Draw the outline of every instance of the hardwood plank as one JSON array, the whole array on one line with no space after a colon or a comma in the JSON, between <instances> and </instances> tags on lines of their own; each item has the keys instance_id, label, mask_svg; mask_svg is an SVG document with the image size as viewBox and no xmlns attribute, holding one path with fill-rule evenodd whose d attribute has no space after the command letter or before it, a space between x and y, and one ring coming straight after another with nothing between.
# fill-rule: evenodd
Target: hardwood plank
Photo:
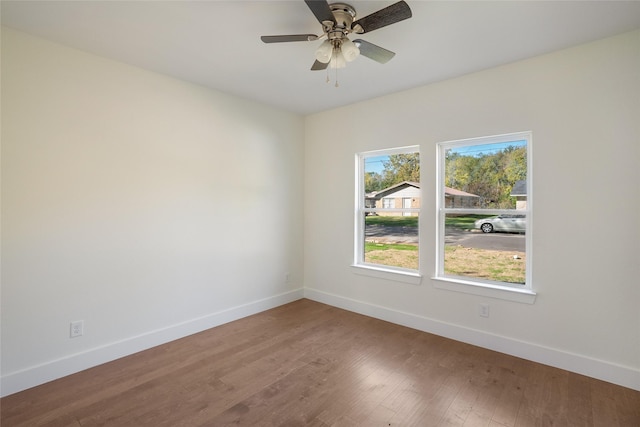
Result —
<instances>
[{"instance_id":1,"label":"hardwood plank","mask_svg":"<svg viewBox=\"0 0 640 427\"><path fill-rule=\"evenodd\" d=\"M570 373L568 379L567 400L567 420L575 425L586 426L594 426L593 414L591 410L584 410L593 406L591 388L592 382L590 378L578 374Z\"/></svg>"},{"instance_id":2,"label":"hardwood plank","mask_svg":"<svg viewBox=\"0 0 640 427\"><path fill-rule=\"evenodd\" d=\"M504 385L502 393L498 399L491 421L499 425L512 427L515 426L518 413L523 397L523 392L526 382L521 373L526 368L522 366L525 362L523 359L508 357L503 358L501 381Z\"/></svg>"},{"instance_id":3,"label":"hardwood plank","mask_svg":"<svg viewBox=\"0 0 640 427\"><path fill-rule=\"evenodd\" d=\"M439 337L307 300L301 300L105 364L1 399L1 426L214 426L234 425L335 427L340 426L481 426L502 427L531 426L640 426L640 392L506 355Z\"/></svg>"}]
</instances>

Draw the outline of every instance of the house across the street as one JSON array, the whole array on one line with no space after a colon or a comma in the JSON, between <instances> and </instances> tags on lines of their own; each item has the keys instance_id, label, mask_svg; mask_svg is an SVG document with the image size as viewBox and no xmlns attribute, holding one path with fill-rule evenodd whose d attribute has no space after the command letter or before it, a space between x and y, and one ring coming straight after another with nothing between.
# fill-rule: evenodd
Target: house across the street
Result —
<instances>
[{"instance_id":1,"label":"house across the street","mask_svg":"<svg viewBox=\"0 0 640 427\"><path fill-rule=\"evenodd\" d=\"M365 199L365 206L371 208L396 209L419 208L421 204L420 183L408 181L404 181L379 191L368 193ZM465 208L478 207L480 200L479 196L449 187L445 187L445 206L449 208ZM392 216L398 214L395 212L380 212L379 210L378 215L383 215ZM415 212L406 212L402 215L409 216L418 216Z\"/></svg>"},{"instance_id":2,"label":"house across the street","mask_svg":"<svg viewBox=\"0 0 640 427\"><path fill-rule=\"evenodd\" d=\"M479 207L481 198L477 195L460 190L448 187L445 187L445 208L474 208Z\"/></svg>"},{"instance_id":3,"label":"house across the street","mask_svg":"<svg viewBox=\"0 0 640 427\"><path fill-rule=\"evenodd\" d=\"M516 209L521 210L526 209L527 205L527 191L526 186L527 180L520 180L515 182L510 195L516 198Z\"/></svg>"}]
</instances>

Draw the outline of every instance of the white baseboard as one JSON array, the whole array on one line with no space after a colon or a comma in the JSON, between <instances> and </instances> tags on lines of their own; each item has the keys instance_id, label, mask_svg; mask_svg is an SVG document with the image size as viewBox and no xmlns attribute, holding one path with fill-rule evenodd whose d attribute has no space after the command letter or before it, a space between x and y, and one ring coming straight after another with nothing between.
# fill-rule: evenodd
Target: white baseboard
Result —
<instances>
[{"instance_id":1,"label":"white baseboard","mask_svg":"<svg viewBox=\"0 0 640 427\"><path fill-rule=\"evenodd\" d=\"M298 289L270 297L234 307L164 328L75 354L2 376L0 383L1 396L6 396L77 372L181 338L291 302L303 298L303 289Z\"/></svg>"},{"instance_id":2,"label":"white baseboard","mask_svg":"<svg viewBox=\"0 0 640 427\"><path fill-rule=\"evenodd\" d=\"M303 297L319 302L386 321L481 347L584 375L636 390L640 391L640 371L629 367L622 366L576 354L535 344L443 322L413 314L399 311L384 307L305 287Z\"/></svg>"},{"instance_id":3,"label":"white baseboard","mask_svg":"<svg viewBox=\"0 0 640 427\"><path fill-rule=\"evenodd\" d=\"M279 306L302 298L306 298L365 315L441 336L577 373L640 391L640 371L634 369L571 353L435 320L308 288L292 291L238 306L158 330L42 364L2 376L0 383L1 396L5 396L147 349Z\"/></svg>"}]
</instances>

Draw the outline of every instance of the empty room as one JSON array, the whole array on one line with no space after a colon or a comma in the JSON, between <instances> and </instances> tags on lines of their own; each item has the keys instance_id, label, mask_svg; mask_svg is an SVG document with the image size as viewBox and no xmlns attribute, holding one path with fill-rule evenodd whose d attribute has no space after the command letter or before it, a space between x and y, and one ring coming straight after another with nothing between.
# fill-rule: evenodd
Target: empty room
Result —
<instances>
[{"instance_id":1,"label":"empty room","mask_svg":"<svg viewBox=\"0 0 640 427\"><path fill-rule=\"evenodd\" d=\"M264 1L1 1L1 188L0 425L5 426L597 426L640 426L640 2L634 1Z\"/></svg>"}]
</instances>

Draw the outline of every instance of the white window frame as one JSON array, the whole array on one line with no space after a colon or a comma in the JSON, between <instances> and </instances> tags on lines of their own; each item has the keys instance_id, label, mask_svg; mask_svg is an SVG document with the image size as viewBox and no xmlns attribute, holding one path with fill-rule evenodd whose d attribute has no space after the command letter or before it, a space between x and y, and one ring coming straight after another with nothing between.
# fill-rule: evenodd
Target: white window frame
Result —
<instances>
[{"instance_id":1,"label":"white window frame","mask_svg":"<svg viewBox=\"0 0 640 427\"><path fill-rule=\"evenodd\" d=\"M421 148L417 145L356 153L355 158L355 196L354 239L354 261L352 265L353 273L417 285L421 283L420 266L417 270L364 262L365 231L365 214L376 212L407 212L418 213L418 220L420 224L420 208L365 208L365 188L364 179L366 158L387 155L419 153ZM421 227L418 226L418 247L420 254Z\"/></svg>"},{"instance_id":2,"label":"white window frame","mask_svg":"<svg viewBox=\"0 0 640 427\"><path fill-rule=\"evenodd\" d=\"M436 202L437 216L436 261L436 273L433 279L435 288L443 289L518 302L531 304L535 303L536 293L533 289L532 282L532 271L533 259L532 246L533 228L532 207L533 203L532 190L532 132L528 131L508 134L442 142L437 144L437 198ZM526 266L525 281L524 285L477 279L471 277L449 276L444 274L445 217L447 213L467 213L480 214L485 213L489 215L506 213L513 214L514 210L485 209L446 208L444 191L445 183L445 155L447 149L459 147L516 141L527 140L527 206L524 212L527 218L527 229L525 234Z\"/></svg>"}]
</instances>

